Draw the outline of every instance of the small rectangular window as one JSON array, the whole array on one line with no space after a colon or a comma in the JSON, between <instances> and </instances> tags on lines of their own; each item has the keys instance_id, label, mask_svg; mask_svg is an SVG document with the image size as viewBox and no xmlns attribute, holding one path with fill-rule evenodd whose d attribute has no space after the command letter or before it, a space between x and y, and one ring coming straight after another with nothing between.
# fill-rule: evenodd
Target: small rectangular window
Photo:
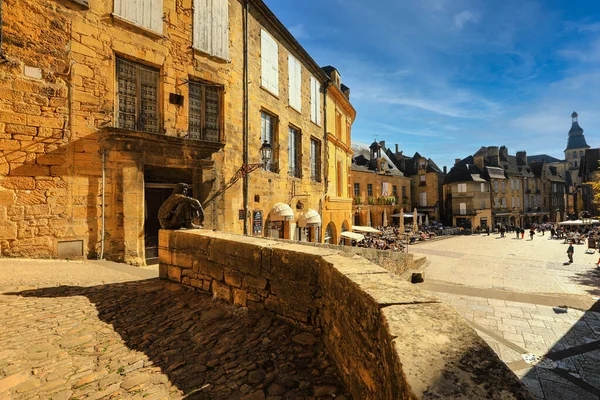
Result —
<instances>
[{"instance_id":1,"label":"small rectangular window","mask_svg":"<svg viewBox=\"0 0 600 400\"><path fill-rule=\"evenodd\" d=\"M117 127L132 130L151 133L158 133L160 128L159 119L159 101L158 96L159 70L128 61L121 58L116 59L118 89L117 94Z\"/></svg>"},{"instance_id":2,"label":"small rectangular window","mask_svg":"<svg viewBox=\"0 0 600 400\"><path fill-rule=\"evenodd\" d=\"M199 140L204 140L216 142L220 141L220 108L222 92L222 87L215 85L211 85L190 81L189 84L189 138Z\"/></svg>"},{"instance_id":3,"label":"small rectangular window","mask_svg":"<svg viewBox=\"0 0 600 400\"><path fill-rule=\"evenodd\" d=\"M480 203L480 207L481 209L485 209L486 207L485 200L481 200Z\"/></svg>"},{"instance_id":4,"label":"small rectangular window","mask_svg":"<svg viewBox=\"0 0 600 400\"><path fill-rule=\"evenodd\" d=\"M354 196L356 197L360 196L360 184L358 183L354 183Z\"/></svg>"},{"instance_id":5,"label":"small rectangular window","mask_svg":"<svg viewBox=\"0 0 600 400\"><path fill-rule=\"evenodd\" d=\"M301 64L290 54L288 57L288 87L289 105L295 109L300 112L301 110Z\"/></svg>"},{"instance_id":6,"label":"small rectangular window","mask_svg":"<svg viewBox=\"0 0 600 400\"><path fill-rule=\"evenodd\" d=\"M392 195L395 197L397 197L397 187L398 186L394 185L392 187Z\"/></svg>"},{"instance_id":7,"label":"small rectangular window","mask_svg":"<svg viewBox=\"0 0 600 400\"><path fill-rule=\"evenodd\" d=\"M501 201L502 199L502 207L505 208L506 208L506 198L502 198Z\"/></svg>"},{"instance_id":8,"label":"small rectangular window","mask_svg":"<svg viewBox=\"0 0 600 400\"><path fill-rule=\"evenodd\" d=\"M299 130L290 126L288 129L288 171L289 175L294 177L301 178L302 176L301 172L302 167L301 158L301 134Z\"/></svg>"},{"instance_id":9,"label":"small rectangular window","mask_svg":"<svg viewBox=\"0 0 600 400\"><path fill-rule=\"evenodd\" d=\"M459 183L458 186L458 192L461 193L465 193L467 190L467 184L465 183Z\"/></svg>"},{"instance_id":10,"label":"small rectangular window","mask_svg":"<svg viewBox=\"0 0 600 400\"><path fill-rule=\"evenodd\" d=\"M427 194L426 192L422 192L421 194L420 192L420 206L422 207L426 207L427 205Z\"/></svg>"},{"instance_id":11,"label":"small rectangular window","mask_svg":"<svg viewBox=\"0 0 600 400\"><path fill-rule=\"evenodd\" d=\"M272 155L265 168L265 169L269 171L279 173L278 162L278 152L277 139L275 134L275 130L276 118L273 116L265 112L261 112L261 144L265 141L272 145Z\"/></svg>"},{"instance_id":12,"label":"small rectangular window","mask_svg":"<svg viewBox=\"0 0 600 400\"><path fill-rule=\"evenodd\" d=\"M460 206L460 215L466 215L467 211L466 203L460 203L459 208Z\"/></svg>"},{"instance_id":13,"label":"small rectangular window","mask_svg":"<svg viewBox=\"0 0 600 400\"><path fill-rule=\"evenodd\" d=\"M481 192L485 192L486 190L486 185L485 183L481 183L480 186Z\"/></svg>"},{"instance_id":14,"label":"small rectangular window","mask_svg":"<svg viewBox=\"0 0 600 400\"><path fill-rule=\"evenodd\" d=\"M367 184L367 196L372 197L373 195L372 184L368 183L370 184Z\"/></svg>"},{"instance_id":15,"label":"small rectangular window","mask_svg":"<svg viewBox=\"0 0 600 400\"><path fill-rule=\"evenodd\" d=\"M319 182L321 181L321 142L311 137L311 155L310 153L311 161L311 180Z\"/></svg>"}]
</instances>

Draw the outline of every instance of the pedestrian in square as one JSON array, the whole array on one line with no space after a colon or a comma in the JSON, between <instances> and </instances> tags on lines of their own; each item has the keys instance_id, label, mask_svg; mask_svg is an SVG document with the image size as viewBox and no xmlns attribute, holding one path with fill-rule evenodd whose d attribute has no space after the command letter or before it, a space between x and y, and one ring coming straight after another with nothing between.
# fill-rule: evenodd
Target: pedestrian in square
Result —
<instances>
[{"instance_id":1,"label":"pedestrian in square","mask_svg":"<svg viewBox=\"0 0 600 400\"><path fill-rule=\"evenodd\" d=\"M573 248L574 241L571 241L569 246L567 250L568 257L569 259L569 263L573 263L573 259L574 247Z\"/></svg>"},{"instance_id":2,"label":"pedestrian in square","mask_svg":"<svg viewBox=\"0 0 600 400\"><path fill-rule=\"evenodd\" d=\"M535 231L533 227L530 230L530 236L531 240L533 240L535 233Z\"/></svg>"}]
</instances>

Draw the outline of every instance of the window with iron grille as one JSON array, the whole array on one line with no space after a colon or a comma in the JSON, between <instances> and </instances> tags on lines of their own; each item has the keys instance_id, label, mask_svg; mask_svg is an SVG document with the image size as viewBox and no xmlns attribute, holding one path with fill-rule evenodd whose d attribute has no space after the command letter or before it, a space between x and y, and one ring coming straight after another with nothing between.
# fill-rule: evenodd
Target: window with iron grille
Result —
<instances>
[{"instance_id":1,"label":"window with iron grille","mask_svg":"<svg viewBox=\"0 0 600 400\"><path fill-rule=\"evenodd\" d=\"M158 94L159 70L145 66L119 58L117 58L117 78L118 88L117 103L118 107L117 112L117 127L122 128L151 133L158 133L160 128L159 117L159 103Z\"/></svg>"},{"instance_id":2,"label":"window with iron grille","mask_svg":"<svg viewBox=\"0 0 600 400\"><path fill-rule=\"evenodd\" d=\"M392 187L392 196L397 197L397 187L398 186L394 185Z\"/></svg>"},{"instance_id":3,"label":"window with iron grille","mask_svg":"<svg viewBox=\"0 0 600 400\"><path fill-rule=\"evenodd\" d=\"M311 180L319 182L321 181L321 142L315 139L311 138L310 147L310 152L311 174Z\"/></svg>"},{"instance_id":4,"label":"window with iron grille","mask_svg":"<svg viewBox=\"0 0 600 400\"><path fill-rule=\"evenodd\" d=\"M358 183L354 183L354 196L356 197L360 196L360 184Z\"/></svg>"},{"instance_id":5,"label":"window with iron grille","mask_svg":"<svg viewBox=\"0 0 600 400\"><path fill-rule=\"evenodd\" d=\"M301 149L301 132L297 129L293 127L288 127L288 168L289 175L294 177L301 178L302 176Z\"/></svg>"},{"instance_id":6,"label":"window with iron grille","mask_svg":"<svg viewBox=\"0 0 600 400\"><path fill-rule=\"evenodd\" d=\"M269 171L279 173L278 162L278 148L277 139L275 133L276 117L272 115L265 112L261 112L261 144L266 140L267 143L271 144L272 148L272 152L271 159L268 161L265 169Z\"/></svg>"},{"instance_id":7,"label":"window with iron grille","mask_svg":"<svg viewBox=\"0 0 600 400\"><path fill-rule=\"evenodd\" d=\"M211 141L216 142L220 141L220 108L222 88L218 86L189 81L189 115L188 136L190 139Z\"/></svg>"},{"instance_id":8,"label":"window with iron grille","mask_svg":"<svg viewBox=\"0 0 600 400\"><path fill-rule=\"evenodd\" d=\"M372 197L373 195L372 184L367 184L367 196Z\"/></svg>"}]
</instances>

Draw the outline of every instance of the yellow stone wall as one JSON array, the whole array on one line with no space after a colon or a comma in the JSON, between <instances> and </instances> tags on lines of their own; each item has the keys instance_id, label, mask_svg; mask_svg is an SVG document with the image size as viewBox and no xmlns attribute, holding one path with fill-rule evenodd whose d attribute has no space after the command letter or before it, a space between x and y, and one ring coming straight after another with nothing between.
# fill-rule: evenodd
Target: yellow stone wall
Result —
<instances>
[{"instance_id":1,"label":"yellow stone wall","mask_svg":"<svg viewBox=\"0 0 600 400\"><path fill-rule=\"evenodd\" d=\"M324 192L324 151L325 145L323 119L321 114L321 124L317 125L310 120L310 76L320 79L320 69L315 71L296 49L289 43L272 22L255 7L250 9L248 34L249 38L249 163L261 163L259 151L261 144L261 110L278 117L275 132L279 145L275 146L279 167L279 173L259 169L249 175L249 208L248 219L249 233L252 233L252 213L262 210L263 220L262 234L266 234L265 228L269 214L273 206L279 202L290 205L295 214L294 220L285 224L286 238L293 238L296 232L295 225L301 214L311 209L322 212L322 199ZM261 86L261 29L265 29L278 43L279 94L276 96ZM244 221L239 219L239 211L244 209L243 199L242 180L223 195L216 206L224 211L224 220L222 230L235 233L243 233ZM224 178L228 180L243 163L243 147L241 129L241 106L238 111L240 124L235 142L228 140L225 148L222 172ZM302 177L298 178L288 175L288 126L293 126L301 130L302 150ZM290 53L301 63L301 113L289 106L288 73L288 57ZM310 142L311 136L321 142L321 181L311 180L310 159ZM234 45L231 53L232 59L241 62L243 53ZM321 93L321 106L324 99Z\"/></svg>"},{"instance_id":2,"label":"yellow stone wall","mask_svg":"<svg viewBox=\"0 0 600 400\"><path fill-rule=\"evenodd\" d=\"M427 202L424 207L427 207L426 213L428 213L430 222L442 222L440 212L444 202L440 198L439 186L440 188L439 175L435 172L429 172L425 169L418 169L417 174L411 177L411 183L412 203L419 209L423 207L420 200L420 193L426 193ZM421 185L421 176L425 175L425 185ZM426 163L427 159L423 157L417 161ZM433 210L437 204L437 211Z\"/></svg>"},{"instance_id":3,"label":"yellow stone wall","mask_svg":"<svg viewBox=\"0 0 600 400\"><path fill-rule=\"evenodd\" d=\"M360 183L360 193L361 203L353 203L353 217L358 224L353 225L384 226L384 216L386 216L388 225L392 225L394 221L391 215L399 213L402 209L406 213L412 213L414 205L411 202L411 179L407 177L386 175L369 172L352 171L352 176L351 183L353 188L354 183ZM381 196L382 182L387 182L392 186L397 186L397 195L400 202L393 204L383 204L378 200ZM367 184L373 184L373 189L372 196L375 200L375 204L369 204L367 193ZM407 201L403 204L402 195L402 187L405 187L406 193Z\"/></svg>"},{"instance_id":4,"label":"yellow stone wall","mask_svg":"<svg viewBox=\"0 0 600 400\"><path fill-rule=\"evenodd\" d=\"M144 171L150 166L174 168L182 172L192 170L194 192L201 194L208 180L223 181L218 167L224 162L224 154L181 138L187 133L188 117L187 80L199 78L225 87L223 102L223 140L233 147L228 153L236 152L241 135L241 4L236 1L230 2L230 50L235 56L230 62L206 56L192 49L192 0L164 0L163 35L154 34L128 23L118 22L111 17L113 1L107 0L89 0L89 10L69 1L41 2L37 0L5 1L3 12L4 40L2 49L8 61L0 65L0 199L0 227L0 250L4 256L29 256L56 257L58 242L83 240L83 257L97 257L100 251L100 238L102 151L106 151L106 179L105 196L106 230L105 257L137 264L144 263ZM164 133L127 142L128 134L112 129L115 124L115 61L117 56L160 69L159 98L161 121ZM206 209L205 228L218 228L223 225L223 214L213 207ZM184 95L185 103L181 107L169 103L169 92ZM174 139L173 143L160 142L166 137ZM34 68L33 76L26 76L30 66Z\"/></svg>"},{"instance_id":5,"label":"yellow stone wall","mask_svg":"<svg viewBox=\"0 0 600 400\"><path fill-rule=\"evenodd\" d=\"M327 195L325 199L325 204L322 216L323 233L331 222L331 238L328 243L335 244L339 243L339 235L344 230L350 230L353 224L352 213L352 189L350 185L352 157L353 153L351 147L351 126L355 119L356 113L349 100L333 81L327 88L326 96L327 124L328 141L327 152L327 162L328 176ZM336 124L340 125L336 131ZM325 234L322 239L325 240Z\"/></svg>"}]
</instances>

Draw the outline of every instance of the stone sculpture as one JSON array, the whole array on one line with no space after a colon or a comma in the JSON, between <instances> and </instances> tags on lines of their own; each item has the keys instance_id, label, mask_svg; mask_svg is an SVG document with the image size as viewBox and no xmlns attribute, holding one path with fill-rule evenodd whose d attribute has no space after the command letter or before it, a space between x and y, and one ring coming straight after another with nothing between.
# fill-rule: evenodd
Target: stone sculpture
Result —
<instances>
[{"instance_id":1,"label":"stone sculpture","mask_svg":"<svg viewBox=\"0 0 600 400\"><path fill-rule=\"evenodd\" d=\"M187 196L188 189L188 185L184 183L178 183L173 192L161 206L158 212L158 216L160 224L163 229L180 229L183 225L188 229L198 229L203 227L193 223L194 218L198 218L201 224L204 218L204 212L201 204L197 199Z\"/></svg>"}]
</instances>

